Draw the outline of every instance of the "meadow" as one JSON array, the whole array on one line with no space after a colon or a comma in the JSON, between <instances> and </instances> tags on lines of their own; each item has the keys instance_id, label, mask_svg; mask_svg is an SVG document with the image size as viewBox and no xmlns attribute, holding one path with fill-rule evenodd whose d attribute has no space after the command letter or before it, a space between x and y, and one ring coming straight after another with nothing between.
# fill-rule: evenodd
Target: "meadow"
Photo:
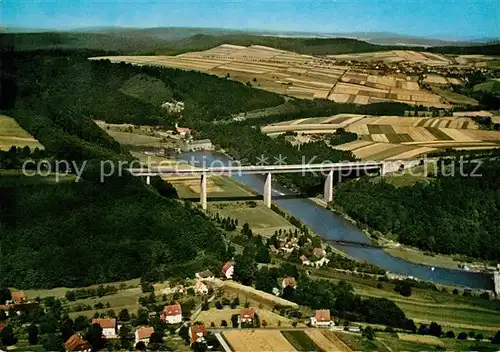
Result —
<instances>
[{"instance_id":1,"label":"meadow","mask_svg":"<svg viewBox=\"0 0 500 352\"><path fill-rule=\"evenodd\" d=\"M4 115L0 115L0 150L9 150L12 146L21 147L21 148L27 146L32 149L36 148L43 149L42 143L40 143L31 135L22 128L19 125L14 119Z\"/></svg>"}]
</instances>

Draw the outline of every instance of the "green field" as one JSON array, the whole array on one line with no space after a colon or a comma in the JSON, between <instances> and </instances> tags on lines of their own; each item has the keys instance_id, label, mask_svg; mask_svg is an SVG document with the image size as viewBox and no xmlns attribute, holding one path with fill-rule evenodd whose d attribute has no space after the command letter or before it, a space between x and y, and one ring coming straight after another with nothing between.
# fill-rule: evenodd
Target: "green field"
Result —
<instances>
[{"instance_id":1,"label":"green field","mask_svg":"<svg viewBox=\"0 0 500 352\"><path fill-rule=\"evenodd\" d=\"M458 104L477 105L478 101L474 99L464 95L446 90L435 85L432 85L432 92L439 95L445 99L450 103L453 104Z\"/></svg>"},{"instance_id":2,"label":"green field","mask_svg":"<svg viewBox=\"0 0 500 352\"><path fill-rule=\"evenodd\" d=\"M0 150L9 150L11 146L21 147L28 146L32 149L36 148L43 149L43 146L27 132L19 126L19 124L12 118L8 117L4 115L0 115Z\"/></svg>"},{"instance_id":3,"label":"green field","mask_svg":"<svg viewBox=\"0 0 500 352\"><path fill-rule=\"evenodd\" d=\"M313 342L307 335L304 331L281 331L282 335L288 340L297 351L322 351Z\"/></svg>"},{"instance_id":4,"label":"green field","mask_svg":"<svg viewBox=\"0 0 500 352\"><path fill-rule=\"evenodd\" d=\"M208 204L208 210L213 213L218 213L223 217L228 217L237 219L240 226L247 222L254 233L266 236L272 236L277 229L290 230L294 231L296 229L292 224L272 210L268 208L260 201L255 201L256 205L248 202L236 201L238 202L213 202Z\"/></svg>"},{"instance_id":5,"label":"green field","mask_svg":"<svg viewBox=\"0 0 500 352\"><path fill-rule=\"evenodd\" d=\"M413 288L411 297L405 297L394 291L394 285L386 282L378 282L374 279L358 277L330 270L328 272L319 274L315 272L313 276L330 279L336 281L344 280L350 283L354 288L356 293L366 297L372 297L387 298L394 301L405 313L409 318L414 319L416 323L429 323L433 321L437 322L448 329L456 332L473 330L491 336L500 327L500 315L496 309L500 309L500 301L488 301L475 297L464 297L460 295L453 295L449 289L450 293L424 289ZM376 287L378 283L382 285L381 289Z\"/></svg>"},{"instance_id":6,"label":"green field","mask_svg":"<svg viewBox=\"0 0 500 352\"><path fill-rule=\"evenodd\" d=\"M500 79L491 79L486 82L475 85L473 88L474 91L494 92L500 92Z\"/></svg>"}]
</instances>

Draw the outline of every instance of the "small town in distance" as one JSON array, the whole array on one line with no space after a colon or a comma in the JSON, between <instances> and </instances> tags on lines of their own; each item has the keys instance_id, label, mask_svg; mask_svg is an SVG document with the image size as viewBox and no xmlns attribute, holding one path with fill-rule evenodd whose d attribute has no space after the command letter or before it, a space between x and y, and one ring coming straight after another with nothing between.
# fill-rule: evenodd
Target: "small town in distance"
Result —
<instances>
[{"instance_id":1,"label":"small town in distance","mask_svg":"<svg viewBox=\"0 0 500 352\"><path fill-rule=\"evenodd\" d=\"M210 0L200 3L134 1L17 3L2 1L0 89L0 351L222 351L226 352L341 351L499 351L500 345L500 69L499 4L485 0L470 2L410 2L366 0L320 3L310 1L253 3Z\"/></svg>"}]
</instances>

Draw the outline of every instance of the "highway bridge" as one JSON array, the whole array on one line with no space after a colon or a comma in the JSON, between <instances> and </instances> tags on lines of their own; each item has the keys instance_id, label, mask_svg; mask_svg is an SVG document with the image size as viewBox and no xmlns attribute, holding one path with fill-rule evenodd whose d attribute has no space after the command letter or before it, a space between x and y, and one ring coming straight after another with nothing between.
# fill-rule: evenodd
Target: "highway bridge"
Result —
<instances>
[{"instance_id":1,"label":"highway bridge","mask_svg":"<svg viewBox=\"0 0 500 352\"><path fill-rule=\"evenodd\" d=\"M214 175L223 175L228 176L250 174L260 174L266 177L263 194L264 202L267 207L271 207L272 183L272 174L293 173L300 173L304 175L310 173L323 174L326 178L324 188L324 200L329 203L333 198L333 177L335 172L339 173L343 176L362 175L366 174L375 175L385 175L388 170L386 162L349 162L345 163L298 164L289 165L239 166L194 167L192 166L182 167L132 168L127 170L134 176L145 177L148 185L152 176L200 176L201 189L200 200L203 209L207 209L207 189L206 182L207 176Z\"/></svg>"}]
</instances>

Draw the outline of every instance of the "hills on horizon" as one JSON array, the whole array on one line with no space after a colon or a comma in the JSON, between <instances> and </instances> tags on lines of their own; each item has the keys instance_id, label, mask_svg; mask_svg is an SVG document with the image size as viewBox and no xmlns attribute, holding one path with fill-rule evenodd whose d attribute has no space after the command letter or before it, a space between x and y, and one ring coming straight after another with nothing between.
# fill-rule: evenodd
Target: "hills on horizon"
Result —
<instances>
[{"instance_id":1,"label":"hills on horizon","mask_svg":"<svg viewBox=\"0 0 500 352\"><path fill-rule=\"evenodd\" d=\"M488 44L500 41L500 37L480 38L445 38L417 36L408 35L389 32L349 32L329 33L294 31L263 30L245 29L212 28L198 27L154 27L146 28L105 26L101 27L87 27L66 29L32 28L9 26L0 26L0 33L45 33L49 32L62 33L89 33L116 34L132 36L148 37L152 40L165 41L167 42L185 39L191 36L200 34L213 36L234 35L236 34L299 38L320 38L324 39L335 38L346 38L364 41L371 44L382 45L421 46L427 47L430 46L453 46L460 45L465 46L469 45Z\"/></svg>"}]
</instances>

